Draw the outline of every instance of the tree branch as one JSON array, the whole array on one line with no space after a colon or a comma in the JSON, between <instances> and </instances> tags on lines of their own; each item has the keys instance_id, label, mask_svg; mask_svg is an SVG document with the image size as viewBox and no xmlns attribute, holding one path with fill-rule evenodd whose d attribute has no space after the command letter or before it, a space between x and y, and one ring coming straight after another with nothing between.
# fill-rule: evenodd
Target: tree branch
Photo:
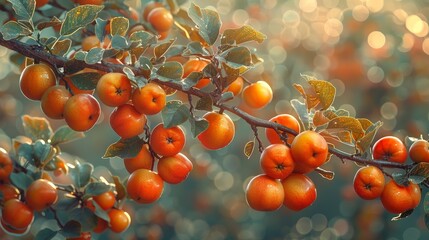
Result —
<instances>
[{"instance_id":1,"label":"tree branch","mask_svg":"<svg viewBox=\"0 0 429 240\"><path fill-rule=\"evenodd\" d=\"M213 102L214 106L232 113L246 121L253 129L257 127L270 128L296 135L299 133L280 124L255 117L234 106L230 106L222 102L218 101L220 97L219 94L207 93L195 88L192 88L188 90L183 90L181 84L176 82L165 82L158 79L150 79L155 83L175 89L200 98L210 96L214 100ZM45 51L41 46L31 45L15 40L5 40L0 36L0 45L17 52L27 57L42 61L57 67L64 67L69 60L69 59L59 56L53 55ZM347 160L362 164L373 165L382 168L393 168L409 170L414 165L410 164L406 165L398 163L379 160L367 159L357 155L347 153L335 148L330 148L329 152L342 160ZM104 63L88 64L83 61L73 60L78 62L84 67L98 70L106 72L123 72L124 65L109 63ZM136 76L143 75L144 71L143 70L132 66L125 65L133 71Z\"/></svg>"}]
</instances>

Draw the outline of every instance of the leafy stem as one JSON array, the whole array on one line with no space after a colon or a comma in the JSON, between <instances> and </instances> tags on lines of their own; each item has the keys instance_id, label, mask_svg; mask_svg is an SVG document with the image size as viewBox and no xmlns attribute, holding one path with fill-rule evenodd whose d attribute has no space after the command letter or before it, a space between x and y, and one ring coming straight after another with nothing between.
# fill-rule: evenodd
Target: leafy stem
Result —
<instances>
[{"instance_id":1,"label":"leafy stem","mask_svg":"<svg viewBox=\"0 0 429 240\"><path fill-rule=\"evenodd\" d=\"M220 95L215 92L211 93L204 92L196 88L192 88L184 91L180 82L165 82L158 79L152 79L150 80L160 85L184 92L189 95L192 95L201 98L206 97L210 97L214 100L212 104L223 111L227 111L239 117L248 123L252 128L256 127L271 128L285 133L289 133L296 136L298 133L280 124L266 120L258 118L242 110L235 106L230 106L220 100ZM0 37L0 45L15 51L25 56L48 63L53 66L60 67L58 68L65 67L69 60L69 59L51 54L47 52L41 47L24 43L17 40L6 40L2 37ZM410 170L413 165L409 164L406 165L398 163L364 158L358 155L347 153L331 146L328 151L342 160L346 160L367 165L373 165L382 168L392 168ZM94 69L106 72L123 72L123 65L110 63L101 63L89 64L83 61L73 60L78 62L82 67ZM144 76L145 72L145 69L128 66L136 76Z\"/></svg>"}]
</instances>

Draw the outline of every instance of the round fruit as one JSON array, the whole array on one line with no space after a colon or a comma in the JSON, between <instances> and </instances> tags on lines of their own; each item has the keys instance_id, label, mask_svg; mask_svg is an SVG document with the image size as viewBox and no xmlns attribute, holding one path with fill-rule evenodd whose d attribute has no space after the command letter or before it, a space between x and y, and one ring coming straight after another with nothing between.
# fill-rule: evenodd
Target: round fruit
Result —
<instances>
[{"instance_id":1,"label":"round fruit","mask_svg":"<svg viewBox=\"0 0 429 240\"><path fill-rule=\"evenodd\" d=\"M272 211L276 210L282 206L285 197L283 188L281 182L275 179L268 177L267 175L261 174L251 179L247 186L246 191L246 200L249 206L253 209L259 211Z\"/></svg>"},{"instance_id":2,"label":"round fruit","mask_svg":"<svg viewBox=\"0 0 429 240\"><path fill-rule=\"evenodd\" d=\"M325 163L327 159L328 153L328 145L325 139L321 135L316 132L310 130L299 133L294 139L291 144L291 153L295 163L295 167L294 172L299 173L307 173L311 171Z\"/></svg>"},{"instance_id":3,"label":"round fruit","mask_svg":"<svg viewBox=\"0 0 429 240\"><path fill-rule=\"evenodd\" d=\"M157 173L147 169L138 169L131 174L128 179L126 189L127 187L127 192L130 198L139 203L144 203L146 204L154 202L160 198L163 192L164 184L162 179Z\"/></svg>"},{"instance_id":4,"label":"round fruit","mask_svg":"<svg viewBox=\"0 0 429 240\"><path fill-rule=\"evenodd\" d=\"M38 179L30 184L25 193L26 204L27 203L29 207L36 211L42 211L54 204L58 198L58 193L55 185L51 182L47 180L43 179Z\"/></svg>"},{"instance_id":5,"label":"round fruit","mask_svg":"<svg viewBox=\"0 0 429 240\"><path fill-rule=\"evenodd\" d=\"M225 88L224 92L229 92L233 93L234 96L236 96L241 93L242 90L244 85L244 81L242 77L238 76L237 79L233 81L230 85Z\"/></svg>"},{"instance_id":6,"label":"round fruit","mask_svg":"<svg viewBox=\"0 0 429 240\"><path fill-rule=\"evenodd\" d=\"M407 150L405 146L399 138L392 136L386 136L382 138L381 138L374 144L373 149L373 158L376 160L382 160L400 163L404 163L406 161L407 157Z\"/></svg>"},{"instance_id":7,"label":"round fruit","mask_svg":"<svg viewBox=\"0 0 429 240\"><path fill-rule=\"evenodd\" d=\"M150 12L154 9L159 7L163 7L163 4L160 2L149 2L145 7L143 13L143 18L146 22L148 20L148 16Z\"/></svg>"},{"instance_id":8,"label":"round fruit","mask_svg":"<svg viewBox=\"0 0 429 240\"><path fill-rule=\"evenodd\" d=\"M149 143L153 151L158 154L164 156L173 156L179 153L183 148L185 144L185 135L183 131L179 126L175 126L170 128L164 128L164 124L160 123L153 129L151 134Z\"/></svg>"},{"instance_id":9,"label":"round fruit","mask_svg":"<svg viewBox=\"0 0 429 240\"><path fill-rule=\"evenodd\" d=\"M421 139L416 141L411 145L411 146L409 150L409 154L412 161L417 163L422 162L429 162L429 142L425 140Z\"/></svg>"},{"instance_id":10,"label":"round fruit","mask_svg":"<svg viewBox=\"0 0 429 240\"><path fill-rule=\"evenodd\" d=\"M107 210L113 207L116 202L116 198L115 194L111 191L106 191L108 192L105 192L96 196L93 196L93 200L104 210Z\"/></svg>"},{"instance_id":11,"label":"round fruit","mask_svg":"<svg viewBox=\"0 0 429 240\"><path fill-rule=\"evenodd\" d=\"M15 229L25 229L33 222L34 218L33 210L27 205L19 200L14 198L5 202L2 209L2 215L1 219L4 224Z\"/></svg>"},{"instance_id":12,"label":"round fruit","mask_svg":"<svg viewBox=\"0 0 429 240\"><path fill-rule=\"evenodd\" d=\"M297 133L301 132L300 131L300 125L297 119L293 116L289 114L280 114L276 116L275 116L268 121L272 122L277 123L295 131ZM265 132L268 140L271 144L278 143L283 143L279 135L275 130L270 128L266 128ZM287 139L287 144L291 144L295 136L289 133L286 133ZM283 134L283 131L278 130L280 134Z\"/></svg>"},{"instance_id":13,"label":"round fruit","mask_svg":"<svg viewBox=\"0 0 429 240\"><path fill-rule=\"evenodd\" d=\"M394 181L390 180L385 186L380 198L383 205L386 210L392 213L397 214L402 213L415 208L419 205L421 198L421 192L420 187L416 184L410 182L407 186L403 186L399 185Z\"/></svg>"},{"instance_id":14,"label":"round fruit","mask_svg":"<svg viewBox=\"0 0 429 240\"><path fill-rule=\"evenodd\" d=\"M101 233L105 231L106 228L107 230L108 225L107 221L104 220L104 219L97 217L97 224L93 230L96 233Z\"/></svg>"},{"instance_id":15,"label":"round fruit","mask_svg":"<svg viewBox=\"0 0 429 240\"><path fill-rule=\"evenodd\" d=\"M90 240L92 239L91 232L82 232L79 237L66 238L66 240Z\"/></svg>"},{"instance_id":16,"label":"round fruit","mask_svg":"<svg viewBox=\"0 0 429 240\"><path fill-rule=\"evenodd\" d=\"M101 45L101 43L97 36L93 35L92 36L88 36L83 39L81 43L81 47L83 51L89 51L93 48L100 47Z\"/></svg>"},{"instance_id":17,"label":"round fruit","mask_svg":"<svg viewBox=\"0 0 429 240\"><path fill-rule=\"evenodd\" d=\"M183 78L185 78L189 76L192 72L202 72L204 68L208 65L209 62L202 60L196 59L192 59L188 61L183 65L184 74L183 72ZM211 81L209 78L203 78L199 80L194 87L200 89L208 85Z\"/></svg>"},{"instance_id":18,"label":"round fruit","mask_svg":"<svg viewBox=\"0 0 429 240\"><path fill-rule=\"evenodd\" d=\"M143 114L149 115L153 115L158 113L165 107L166 103L166 94L164 90L158 85L154 83L149 83L139 89L134 90L132 97L132 102L138 111Z\"/></svg>"},{"instance_id":19,"label":"round fruit","mask_svg":"<svg viewBox=\"0 0 429 240\"><path fill-rule=\"evenodd\" d=\"M131 158L125 158L124 160L124 164L128 172L131 173L138 169L151 169L154 161L153 157L149 150L148 144L144 144L138 154L135 157Z\"/></svg>"},{"instance_id":20,"label":"round fruit","mask_svg":"<svg viewBox=\"0 0 429 240\"><path fill-rule=\"evenodd\" d=\"M108 213L110 221L109 222L109 227L113 232L118 233L125 232L123 231L127 230L131 223L131 219L128 213L120 209L111 209Z\"/></svg>"},{"instance_id":21,"label":"round fruit","mask_svg":"<svg viewBox=\"0 0 429 240\"><path fill-rule=\"evenodd\" d=\"M29 99L34 100L41 100L44 93L49 87L56 85L56 77L54 73L50 67L44 64L34 64L26 67L21 74L19 82L20 82L20 88L23 95Z\"/></svg>"},{"instance_id":22,"label":"round fruit","mask_svg":"<svg viewBox=\"0 0 429 240\"><path fill-rule=\"evenodd\" d=\"M166 182L172 184L177 184L185 180L189 174L193 167L192 163L186 156L181 153L176 154L176 155L168 157L163 157L158 161L157 170L160 177Z\"/></svg>"},{"instance_id":23,"label":"round fruit","mask_svg":"<svg viewBox=\"0 0 429 240\"><path fill-rule=\"evenodd\" d=\"M235 126L233 122L230 117L226 114L214 112L207 112L203 117L208 123L208 128L198 135L198 139L202 144L206 148L210 150L215 150L220 149L226 146L231 143L234 137L235 133Z\"/></svg>"},{"instance_id":24,"label":"round fruit","mask_svg":"<svg viewBox=\"0 0 429 240\"><path fill-rule=\"evenodd\" d=\"M272 178L279 179L284 179L292 173L294 169L294 162L290 150L290 148L283 144L272 144L265 148L260 157L260 163L261 167L265 174Z\"/></svg>"},{"instance_id":25,"label":"round fruit","mask_svg":"<svg viewBox=\"0 0 429 240\"><path fill-rule=\"evenodd\" d=\"M48 0L36 0L36 8L39 8L45 5L50 1Z\"/></svg>"},{"instance_id":26,"label":"round fruit","mask_svg":"<svg viewBox=\"0 0 429 240\"><path fill-rule=\"evenodd\" d=\"M284 191L284 205L288 208L295 211L299 211L309 206L316 200L317 196L317 192L314 184L312 180L306 176L302 174L293 173L286 178L282 180L282 184Z\"/></svg>"},{"instance_id":27,"label":"round fruit","mask_svg":"<svg viewBox=\"0 0 429 240\"><path fill-rule=\"evenodd\" d=\"M50 87L46 90L41 99L41 107L46 116L53 119L62 119L64 118L63 114L64 110L64 107L68 99L72 96L70 92L63 86L59 85L58 85Z\"/></svg>"},{"instance_id":28,"label":"round fruit","mask_svg":"<svg viewBox=\"0 0 429 240\"><path fill-rule=\"evenodd\" d=\"M368 200L374 199L379 197L383 191L385 183L385 179L382 171L377 167L373 166L361 167L358 171L357 171L353 181L354 185L354 189L357 194L363 199Z\"/></svg>"},{"instance_id":29,"label":"round fruit","mask_svg":"<svg viewBox=\"0 0 429 240\"><path fill-rule=\"evenodd\" d=\"M29 231L30 230L30 226L26 227L27 228L18 229L11 226L5 223L4 222L2 218L0 221L0 226L3 231L9 235L16 236L18 236L17 237L26 235Z\"/></svg>"},{"instance_id":30,"label":"round fruit","mask_svg":"<svg viewBox=\"0 0 429 240\"><path fill-rule=\"evenodd\" d=\"M2 195L2 202L6 202L7 200L14 199L18 199L20 195L20 193L18 189L14 186L10 184L0 184L0 191Z\"/></svg>"},{"instance_id":31,"label":"round fruit","mask_svg":"<svg viewBox=\"0 0 429 240\"><path fill-rule=\"evenodd\" d=\"M249 107L257 109L265 107L266 105L270 103L273 97L273 93L271 88L266 81L258 81L255 83L253 83L249 85L244 88L242 94L243 100Z\"/></svg>"},{"instance_id":32,"label":"round fruit","mask_svg":"<svg viewBox=\"0 0 429 240\"><path fill-rule=\"evenodd\" d=\"M119 106L128 102L131 96L132 89L130 81L125 74L119 73L112 73L114 72L105 74L100 78L98 82L95 90L101 102L108 106L115 107Z\"/></svg>"},{"instance_id":33,"label":"round fruit","mask_svg":"<svg viewBox=\"0 0 429 240\"><path fill-rule=\"evenodd\" d=\"M66 122L70 128L76 131L85 131L90 130L94 126L98 119L100 115L100 106L98 102L92 95L88 94L78 94L69 98L64 107L64 118Z\"/></svg>"},{"instance_id":34,"label":"round fruit","mask_svg":"<svg viewBox=\"0 0 429 240\"><path fill-rule=\"evenodd\" d=\"M157 7L150 11L149 16L148 14L147 20L157 32L165 32L171 29L173 25L174 22L173 17L170 11L163 7Z\"/></svg>"},{"instance_id":35,"label":"round fruit","mask_svg":"<svg viewBox=\"0 0 429 240\"><path fill-rule=\"evenodd\" d=\"M4 149L0 147L0 180L4 180L9 179L9 177L13 170L13 164L12 160L9 156L5 149Z\"/></svg>"},{"instance_id":36,"label":"round fruit","mask_svg":"<svg viewBox=\"0 0 429 240\"><path fill-rule=\"evenodd\" d=\"M120 137L125 138L130 138L138 135L144 132L144 128L147 121L146 116L137 111L133 105L128 104L124 104L114 109L110 116L110 124L112 128Z\"/></svg>"}]
</instances>

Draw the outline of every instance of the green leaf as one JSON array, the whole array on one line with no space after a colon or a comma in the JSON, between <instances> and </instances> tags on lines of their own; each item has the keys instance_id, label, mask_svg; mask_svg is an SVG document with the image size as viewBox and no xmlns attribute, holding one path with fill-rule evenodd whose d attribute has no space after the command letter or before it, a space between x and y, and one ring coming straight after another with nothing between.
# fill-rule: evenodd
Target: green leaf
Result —
<instances>
[{"instance_id":1,"label":"green leaf","mask_svg":"<svg viewBox=\"0 0 429 240\"><path fill-rule=\"evenodd\" d=\"M95 34L100 41L103 41L106 34L106 30L105 29L108 23L108 20L100 19L102 18L99 18L95 19L96 24L95 25Z\"/></svg>"},{"instance_id":2,"label":"green leaf","mask_svg":"<svg viewBox=\"0 0 429 240\"><path fill-rule=\"evenodd\" d=\"M121 139L117 142L112 144L107 148L103 158L119 157L122 158L131 158L136 156L140 151L144 143L144 141L137 136L136 137L125 139Z\"/></svg>"},{"instance_id":3,"label":"green leaf","mask_svg":"<svg viewBox=\"0 0 429 240\"><path fill-rule=\"evenodd\" d=\"M216 11L208 9L209 8L202 9L198 6L192 3L190 8L188 12L189 16L192 20L197 26L199 35L210 45L213 45L216 41L218 37L221 25L221 21L219 15Z\"/></svg>"},{"instance_id":4,"label":"green leaf","mask_svg":"<svg viewBox=\"0 0 429 240\"><path fill-rule=\"evenodd\" d=\"M413 166L413 167L409 172L409 180L416 184L419 184L429 178L429 163L427 162L421 162L417 164Z\"/></svg>"},{"instance_id":5,"label":"green leaf","mask_svg":"<svg viewBox=\"0 0 429 240\"><path fill-rule=\"evenodd\" d=\"M173 61L171 62L166 62L161 66L160 66L153 78L160 79L158 80L166 82L173 81L180 81L183 74L183 67L180 63Z\"/></svg>"},{"instance_id":6,"label":"green leaf","mask_svg":"<svg viewBox=\"0 0 429 240\"><path fill-rule=\"evenodd\" d=\"M59 199L55 204L55 209L62 210L70 210L78 206L80 202L79 199L74 196L74 195L67 194L63 196L65 197Z\"/></svg>"},{"instance_id":7,"label":"green leaf","mask_svg":"<svg viewBox=\"0 0 429 240\"><path fill-rule=\"evenodd\" d=\"M97 48L97 47L89 50L89 51L85 57L85 62L89 64L94 64L99 62L103 59L104 49L102 48Z\"/></svg>"},{"instance_id":8,"label":"green leaf","mask_svg":"<svg viewBox=\"0 0 429 240\"><path fill-rule=\"evenodd\" d=\"M173 38L172 40L168 41L168 42L157 45L154 49L154 54L156 59L159 59L168 51L175 41Z\"/></svg>"},{"instance_id":9,"label":"green leaf","mask_svg":"<svg viewBox=\"0 0 429 240\"><path fill-rule=\"evenodd\" d=\"M124 74L128 77L127 78L134 81L136 77L133 71L128 67L123 67L123 69L122 69Z\"/></svg>"},{"instance_id":10,"label":"green leaf","mask_svg":"<svg viewBox=\"0 0 429 240\"><path fill-rule=\"evenodd\" d=\"M52 146L53 145L48 144L43 141L41 141L39 140L34 143L33 144L33 155L36 161L38 167L39 164L43 164L47 161L51 161L56 153L56 152Z\"/></svg>"},{"instance_id":11,"label":"green leaf","mask_svg":"<svg viewBox=\"0 0 429 240\"><path fill-rule=\"evenodd\" d=\"M111 34L114 35L118 35L125 36L127 33L129 26L129 21L127 18L123 17L113 17L110 22Z\"/></svg>"},{"instance_id":12,"label":"green leaf","mask_svg":"<svg viewBox=\"0 0 429 240\"><path fill-rule=\"evenodd\" d=\"M191 131L193 138L197 137L198 135L207 129L209 125L207 120L206 120L203 118L189 118L189 120L191 127Z\"/></svg>"},{"instance_id":13,"label":"green leaf","mask_svg":"<svg viewBox=\"0 0 429 240\"><path fill-rule=\"evenodd\" d=\"M409 182L407 174L405 172L401 171L402 172L396 172L392 173L392 177L394 181L398 184L402 186L404 186L408 185Z\"/></svg>"},{"instance_id":14,"label":"green leaf","mask_svg":"<svg viewBox=\"0 0 429 240\"><path fill-rule=\"evenodd\" d=\"M233 99L234 98L234 94L231 92L225 92L223 93L222 94L220 100L221 103L226 102Z\"/></svg>"},{"instance_id":15,"label":"green leaf","mask_svg":"<svg viewBox=\"0 0 429 240\"><path fill-rule=\"evenodd\" d=\"M181 82L183 82L182 89L186 91L187 91L197 84L199 80L203 78L203 73L201 72L192 72Z\"/></svg>"},{"instance_id":16,"label":"green leaf","mask_svg":"<svg viewBox=\"0 0 429 240\"><path fill-rule=\"evenodd\" d=\"M428 216L429 212L429 193L428 191L425 195L423 202L423 206L425 214L427 214Z\"/></svg>"},{"instance_id":17,"label":"green leaf","mask_svg":"<svg viewBox=\"0 0 429 240\"><path fill-rule=\"evenodd\" d=\"M56 42L55 43L55 44L51 49L52 54L60 56L65 56L68 52L70 49L72 42L70 39L63 39L65 40L60 40Z\"/></svg>"},{"instance_id":18,"label":"green leaf","mask_svg":"<svg viewBox=\"0 0 429 240\"><path fill-rule=\"evenodd\" d=\"M396 221L406 218L411 215L414 211L414 209L411 209L406 211L402 213L401 213L398 215L392 218L391 221Z\"/></svg>"},{"instance_id":19,"label":"green leaf","mask_svg":"<svg viewBox=\"0 0 429 240\"><path fill-rule=\"evenodd\" d=\"M194 107L198 110L208 111L212 111L213 109L213 101L211 97L207 95L205 96L204 96L198 100L196 106Z\"/></svg>"},{"instance_id":20,"label":"green leaf","mask_svg":"<svg viewBox=\"0 0 429 240\"><path fill-rule=\"evenodd\" d=\"M362 153L366 152L370 147L378 130L382 125L382 122L379 121L375 123L372 126L367 129L365 135L356 142L356 146L358 150Z\"/></svg>"},{"instance_id":21,"label":"green leaf","mask_svg":"<svg viewBox=\"0 0 429 240\"><path fill-rule=\"evenodd\" d=\"M300 101L296 99L293 99L290 101L293 108L297 114L300 120L303 125L305 130L306 130L310 128L310 118L308 113L307 110L306 104L301 102Z\"/></svg>"},{"instance_id":22,"label":"green leaf","mask_svg":"<svg viewBox=\"0 0 429 240\"><path fill-rule=\"evenodd\" d=\"M77 187L82 187L86 186L89 182L94 169L94 168L91 164L87 163L77 163L74 168L69 168L69 173L74 182Z\"/></svg>"},{"instance_id":23,"label":"green leaf","mask_svg":"<svg viewBox=\"0 0 429 240\"><path fill-rule=\"evenodd\" d=\"M248 141L245 145L244 148L244 152L245 156L249 159L251 156L254 150L255 145L255 141L253 139L252 141Z\"/></svg>"},{"instance_id":24,"label":"green leaf","mask_svg":"<svg viewBox=\"0 0 429 240\"><path fill-rule=\"evenodd\" d=\"M70 78L73 83L78 89L85 90L92 90L96 88L97 83L99 79L102 75L100 73L96 72L87 72L83 73L77 74L70 76Z\"/></svg>"},{"instance_id":25,"label":"green leaf","mask_svg":"<svg viewBox=\"0 0 429 240\"><path fill-rule=\"evenodd\" d=\"M239 69L230 67L229 65L223 62L222 61L221 73L222 77L221 82L223 88L225 88L229 86L233 81L235 81L240 74L240 70Z\"/></svg>"},{"instance_id":26,"label":"green leaf","mask_svg":"<svg viewBox=\"0 0 429 240\"><path fill-rule=\"evenodd\" d=\"M116 197L118 202L119 201L125 199L127 196L126 188L122 182L121 182L119 177L117 176L112 176L115 185L115 189L117 193Z\"/></svg>"},{"instance_id":27,"label":"green leaf","mask_svg":"<svg viewBox=\"0 0 429 240\"><path fill-rule=\"evenodd\" d=\"M30 185L34 180L31 176L23 172L17 172L19 173L12 172L10 176L10 179L13 185L20 189L25 191Z\"/></svg>"},{"instance_id":28,"label":"green leaf","mask_svg":"<svg viewBox=\"0 0 429 240\"><path fill-rule=\"evenodd\" d=\"M78 50L74 56L74 59L82 61L84 61L87 54L87 52L85 51L79 50L79 52Z\"/></svg>"},{"instance_id":29,"label":"green leaf","mask_svg":"<svg viewBox=\"0 0 429 240\"><path fill-rule=\"evenodd\" d=\"M24 131L26 136L30 137L33 141L40 139L47 141L49 140L53 133L53 132L49 123L46 118L36 117L32 117L28 115L23 115L22 118Z\"/></svg>"},{"instance_id":30,"label":"green leaf","mask_svg":"<svg viewBox=\"0 0 429 240\"><path fill-rule=\"evenodd\" d=\"M66 125L59 127L55 132L52 138L51 139L51 144L55 146L55 145L63 143L71 142L78 139L85 137L85 134L82 132L78 132L73 130L69 127Z\"/></svg>"},{"instance_id":31,"label":"green leaf","mask_svg":"<svg viewBox=\"0 0 429 240\"><path fill-rule=\"evenodd\" d=\"M140 42L140 43L142 47L146 47L157 42L157 39L155 35L146 31L136 31L130 35L130 41L135 42Z\"/></svg>"},{"instance_id":32,"label":"green leaf","mask_svg":"<svg viewBox=\"0 0 429 240\"><path fill-rule=\"evenodd\" d=\"M70 221L68 221L60 231L63 236L67 238L75 238L80 236L81 235L82 227L78 220L72 220ZM76 209L78 209L77 207ZM83 217L82 215L81 217Z\"/></svg>"},{"instance_id":33,"label":"green leaf","mask_svg":"<svg viewBox=\"0 0 429 240\"><path fill-rule=\"evenodd\" d=\"M111 191L112 187L111 186L106 184L107 183L99 182L91 182L93 183L89 183L85 188L85 192L84 194L89 197L96 196L102 194L106 192Z\"/></svg>"},{"instance_id":34,"label":"green leaf","mask_svg":"<svg viewBox=\"0 0 429 240\"><path fill-rule=\"evenodd\" d=\"M175 101L168 101L166 105L162 111L162 117L165 129L166 128L170 128L181 124L185 122L190 116L189 110L182 102L174 100Z\"/></svg>"},{"instance_id":35,"label":"green leaf","mask_svg":"<svg viewBox=\"0 0 429 240\"><path fill-rule=\"evenodd\" d=\"M223 32L223 36L221 38L221 43L222 45L227 44L239 44L251 41L255 41L259 43L262 43L267 37L267 36L260 32L256 30L251 26L246 25L236 29L227 29Z\"/></svg>"},{"instance_id":36,"label":"green leaf","mask_svg":"<svg viewBox=\"0 0 429 240\"><path fill-rule=\"evenodd\" d=\"M12 7L14 10L16 14L18 19L23 20L28 20L32 19L33 15L34 15L36 0L8 0L12 5Z\"/></svg>"},{"instance_id":37,"label":"green leaf","mask_svg":"<svg viewBox=\"0 0 429 240\"><path fill-rule=\"evenodd\" d=\"M4 39L7 40L15 39L21 36L26 36L31 34L32 32L31 30L15 21L9 21L0 27L0 31L3 36Z\"/></svg>"},{"instance_id":38,"label":"green leaf","mask_svg":"<svg viewBox=\"0 0 429 240\"><path fill-rule=\"evenodd\" d=\"M52 239L57 235L57 231L52 230L48 228L45 228L36 233L35 240L48 240Z\"/></svg>"},{"instance_id":39,"label":"green leaf","mask_svg":"<svg viewBox=\"0 0 429 240\"><path fill-rule=\"evenodd\" d=\"M248 48L244 47L234 47L225 52L221 55L225 60L229 67L237 69L244 68L251 66L252 66L252 57Z\"/></svg>"},{"instance_id":40,"label":"green leaf","mask_svg":"<svg viewBox=\"0 0 429 240\"><path fill-rule=\"evenodd\" d=\"M80 5L68 11L65 18L60 31L60 35L67 36L71 35L80 29L85 27L96 19L97 15L105 6L87 5Z\"/></svg>"},{"instance_id":41,"label":"green leaf","mask_svg":"<svg viewBox=\"0 0 429 240\"><path fill-rule=\"evenodd\" d=\"M111 40L111 46L113 49L120 50L127 50L129 48L129 44L126 38L122 36L118 35L114 35Z\"/></svg>"},{"instance_id":42,"label":"green leaf","mask_svg":"<svg viewBox=\"0 0 429 240\"><path fill-rule=\"evenodd\" d=\"M210 53L202 46L201 42L195 41L190 43L189 43L186 48L183 52L182 56L191 56L195 55L208 56Z\"/></svg>"},{"instance_id":43,"label":"green leaf","mask_svg":"<svg viewBox=\"0 0 429 240\"><path fill-rule=\"evenodd\" d=\"M136 63L137 67L143 70L143 74L145 78L149 78L152 70L153 66L151 62L148 58L144 56L140 56L138 62Z\"/></svg>"},{"instance_id":44,"label":"green leaf","mask_svg":"<svg viewBox=\"0 0 429 240\"><path fill-rule=\"evenodd\" d=\"M108 214L105 210L101 208L99 204L92 199L92 202L95 208L95 210L94 214L98 217L108 222L110 222L110 218Z\"/></svg>"},{"instance_id":45,"label":"green leaf","mask_svg":"<svg viewBox=\"0 0 429 240\"><path fill-rule=\"evenodd\" d=\"M24 166L26 163L27 162L33 163L34 165L33 154L34 152L33 147L31 144L24 143L20 144L18 151L18 157L19 155L18 162L21 166Z\"/></svg>"}]
</instances>

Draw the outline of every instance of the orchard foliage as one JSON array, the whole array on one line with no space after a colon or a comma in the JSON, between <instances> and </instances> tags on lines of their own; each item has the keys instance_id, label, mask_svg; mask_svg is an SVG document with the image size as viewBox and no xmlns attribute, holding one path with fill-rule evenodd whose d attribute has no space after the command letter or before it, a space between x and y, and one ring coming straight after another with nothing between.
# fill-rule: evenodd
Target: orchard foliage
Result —
<instances>
[{"instance_id":1,"label":"orchard foliage","mask_svg":"<svg viewBox=\"0 0 429 240\"><path fill-rule=\"evenodd\" d=\"M274 211L283 206L294 211L302 210L317 200L317 186L307 174L315 171L328 180L334 179L334 173L324 166L325 162L337 160L354 162L362 167L354 177L354 189L359 196L367 200L379 198L386 210L397 215L394 220L407 217L424 200L426 222L429 226L429 195L422 196L421 189L429 186L429 153L427 140L411 138L401 139L391 136L375 139L382 122L353 116L346 110L334 106L336 90L332 83L302 74L301 83L293 86L301 98L289 100L294 112L281 114L264 119L253 116L250 111L266 107L273 100L273 92L269 83L260 79L250 79L247 74L264 60L257 53L257 46L267 38L263 33L248 25L222 31L222 22L218 13L213 9L200 7L193 2L188 9L181 7L182 1L169 0L165 2L148 3L141 14L121 1L8 0L3 7L12 17L0 27L0 44L15 51L23 59L24 65L19 83L22 92L29 100L40 101L41 108L48 118L64 120L64 126L53 130L47 119L22 115L24 135L13 138L11 152L1 151L0 186L11 190L1 190L2 208L1 226L8 234L21 236L27 234L35 217L56 221L57 227L38 231L34 239L90 237L92 232L101 233L108 228L115 233L125 232L133 220L123 208L125 200L147 205L162 197L164 184L178 184L185 180L193 168L192 160L182 153L188 141L199 141L208 152L226 147L234 140L236 126L230 114L245 120L255 137L242 144L244 158L260 153L261 173L248 183L245 195L249 207L261 211ZM99 118L104 105L113 108L108 120L104 120L118 136L106 150L103 158L122 158L130 175L125 180L113 175L106 178L93 176L94 166L86 161L64 161L60 145L81 138L102 123ZM263 129L268 141L260 137L258 129ZM61 184L60 177L69 178L70 184ZM14 211L19 211L20 219L12 218ZM185 139L187 130L193 138Z\"/></svg>"}]
</instances>

